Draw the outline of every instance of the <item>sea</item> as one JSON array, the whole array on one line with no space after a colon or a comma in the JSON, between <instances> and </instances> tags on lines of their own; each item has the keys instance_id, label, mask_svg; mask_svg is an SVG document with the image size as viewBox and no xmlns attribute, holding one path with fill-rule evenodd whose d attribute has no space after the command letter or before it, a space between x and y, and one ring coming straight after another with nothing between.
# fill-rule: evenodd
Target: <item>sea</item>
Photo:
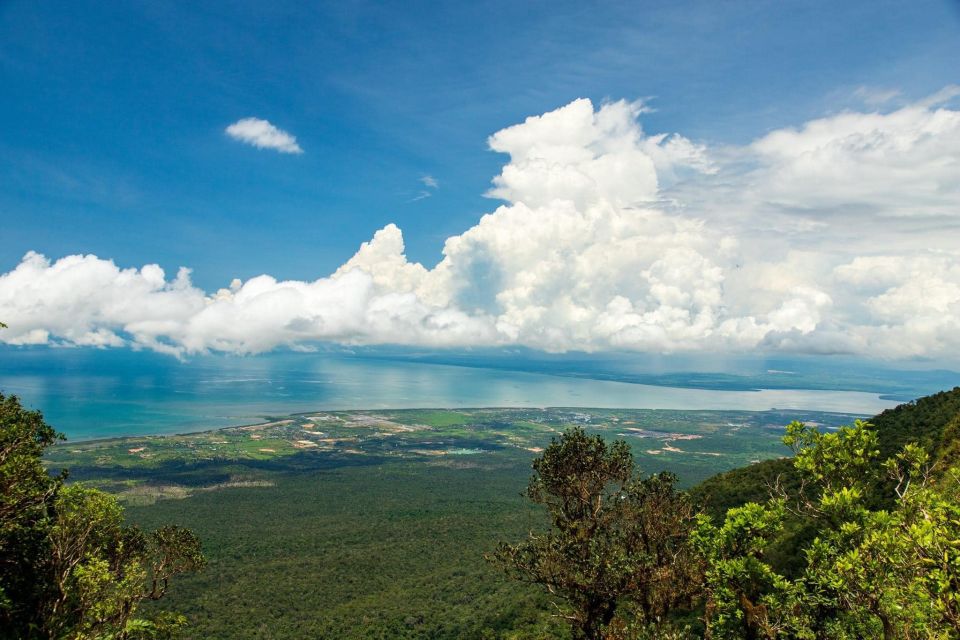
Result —
<instances>
[{"instance_id":1,"label":"sea","mask_svg":"<svg viewBox=\"0 0 960 640\"><path fill-rule=\"evenodd\" d=\"M541 373L351 356L343 353L307 353L287 352L251 357L204 355L183 360L150 352L65 348L20 349L0 349L0 393L17 395L25 405L42 411L47 421L72 440L190 432L263 421L278 416L317 410L512 407L567 407L744 410L793 409L872 415L897 403L875 393L792 389L746 391L694 389L566 377Z\"/></svg>"}]
</instances>

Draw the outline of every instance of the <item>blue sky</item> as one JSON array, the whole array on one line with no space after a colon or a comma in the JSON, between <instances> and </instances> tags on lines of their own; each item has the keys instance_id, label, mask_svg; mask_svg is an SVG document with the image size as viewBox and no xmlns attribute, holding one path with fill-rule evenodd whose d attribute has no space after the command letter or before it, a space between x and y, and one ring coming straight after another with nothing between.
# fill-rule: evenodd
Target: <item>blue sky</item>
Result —
<instances>
[{"instance_id":1,"label":"blue sky","mask_svg":"<svg viewBox=\"0 0 960 640\"><path fill-rule=\"evenodd\" d=\"M0 273L12 271L29 250L54 260L73 254L93 254L127 269L157 262L171 279L179 266L192 268L192 285L207 293L259 274L306 281L330 275L379 229L393 223L403 230L407 260L434 267L446 238L464 233L501 203L484 196L509 156L488 150L489 135L585 97L598 109L607 102L646 100L635 114L646 134L677 132L721 158L774 132L847 111L892 113L960 82L960 4L946 1L870 2L632 2L329 3L273 2L268 3L24 2L0 1L0 116L5 124L0 141ZM262 118L294 136L304 153L284 154L243 144L225 135L225 127L245 117ZM692 202L704 199L700 183L680 192ZM734 215L703 213L724 223ZM930 232L928 214L916 229ZM800 320L788 330L806 332Z\"/></svg>"},{"instance_id":2,"label":"blue sky","mask_svg":"<svg viewBox=\"0 0 960 640\"><path fill-rule=\"evenodd\" d=\"M125 265L157 262L168 269L190 265L197 283L209 288L265 272L288 278L311 278L331 272L380 226L394 221L405 231L410 258L434 264L444 239L465 229L494 205L482 196L503 160L485 149L487 136L501 128L584 96L595 100L650 97L656 111L644 119L648 131L679 131L692 139L734 143L847 106L849 92L861 85L897 89L915 97L935 92L954 74L960 55L960 10L951 2L892 2L394 3L335 2L307 9L299 2L237 3L7 2L0 4L0 81L4 87L0 116L6 124L0 143L0 205L5 224L0 241L0 262L6 271L30 248L54 257L79 252L109 256ZM224 126L246 115L262 117L295 134L307 153L294 158L240 146L223 135ZM429 199L410 202L421 191L420 176L435 175L441 186Z\"/></svg>"}]
</instances>

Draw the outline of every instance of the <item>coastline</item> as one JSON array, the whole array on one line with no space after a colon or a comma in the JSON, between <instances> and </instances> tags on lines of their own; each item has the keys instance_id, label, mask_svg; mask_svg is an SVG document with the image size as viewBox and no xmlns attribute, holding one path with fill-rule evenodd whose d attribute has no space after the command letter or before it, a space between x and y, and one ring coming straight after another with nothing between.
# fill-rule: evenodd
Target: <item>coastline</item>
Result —
<instances>
[{"instance_id":1,"label":"coastline","mask_svg":"<svg viewBox=\"0 0 960 640\"><path fill-rule=\"evenodd\" d=\"M608 440L627 440L643 469L674 471L687 483L765 459L787 455L781 440L785 424L797 419L830 430L864 416L856 413L794 410L745 411L741 410L615 409L566 407L532 408L416 409L303 412L192 433L126 436L59 443L49 449L44 463L51 469L69 468L71 480L90 482L123 498L141 502L189 496L198 491L232 487L254 487L281 474L327 472L348 467L404 464L419 468L479 469L528 468L531 459L564 430L577 425Z\"/></svg>"},{"instance_id":2,"label":"coastline","mask_svg":"<svg viewBox=\"0 0 960 640\"><path fill-rule=\"evenodd\" d=\"M428 407L485 407L516 408L556 407L761 411L778 408L873 415L898 403L875 392L792 389L725 390L686 388L564 376L553 373L512 371L454 365L288 354L243 360L210 357L186 364L144 354L67 352L56 354L23 353L31 357L9 359L0 373L0 390L20 396L26 405L43 411L47 421L74 441L130 436L191 433L258 422L269 417L314 411L395 410Z\"/></svg>"},{"instance_id":3,"label":"coastline","mask_svg":"<svg viewBox=\"0 0 960 640\"><path fill-rule=\"evenodd\" d=\"M52 446L62 446L70 443L79 444L88 444L117 442L142 439L179 438L264 427L290 419L302 418L317 414L342 414L375 415L399 412L483 412L543 411L626 412L647 411L668 414L705 414L728 413L766 414L770 413L793 414L800 416L812 414L812 413L863 419L875 414L861 412L839 411L825 411L791 408L782 409L775 407L764 409L689 409L569 406L520 407L502 406L437 407L426 406L362 409L353 408L341 409L322 409L264 416L262 420L184 431L132 434L87 438L69 438Z\"/></svg>"}]
</instances>

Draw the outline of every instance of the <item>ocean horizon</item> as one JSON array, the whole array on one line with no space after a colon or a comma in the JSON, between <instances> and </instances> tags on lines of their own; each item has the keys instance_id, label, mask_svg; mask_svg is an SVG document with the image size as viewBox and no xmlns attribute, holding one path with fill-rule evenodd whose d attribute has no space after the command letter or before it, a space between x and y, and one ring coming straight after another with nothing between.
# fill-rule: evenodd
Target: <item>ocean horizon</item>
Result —
<instances>
[{"instance_id":1,"label":"ocean horizon","mask_svg":"<svg viewBox=\"0 0 960 640\"><path fill-rule=\"evenodd\" d=\"M584 407L633 409L734 410L806 410L871 415L898 403L873 392L796 389L724 390L675 387L555 375L548 373L361 357L344 354L283 352L254 357L202 356L183 361L152 353L121 350L59 349L49 350L9 349L0 354L0 392L18 395L28 407L41 410L48 422L72 440L192 432L262 421L281 415L318 410L513 407Z\"/></svg>"}]
</instances>

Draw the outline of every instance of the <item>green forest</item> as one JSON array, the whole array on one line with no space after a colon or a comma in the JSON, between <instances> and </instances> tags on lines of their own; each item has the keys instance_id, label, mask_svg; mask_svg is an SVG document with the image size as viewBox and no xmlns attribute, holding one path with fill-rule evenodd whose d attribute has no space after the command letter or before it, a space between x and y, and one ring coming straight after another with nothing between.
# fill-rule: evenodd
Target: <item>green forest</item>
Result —
<instances>
[{"instance_id":1,"label":"green forest","mask_svg":"<svg viewBox=\"0 0 960 640\"><path fill-rule=\"evenodd\" d=\"M0 630L9 638L637 638L960 638L960 388L896 407L864 421L853 416L575 410L510 413L489 410L392 412L280 417L265 424L175 438L65 443L43 417L9 396L0 400Z\"/></svg>"}]
</instances>

